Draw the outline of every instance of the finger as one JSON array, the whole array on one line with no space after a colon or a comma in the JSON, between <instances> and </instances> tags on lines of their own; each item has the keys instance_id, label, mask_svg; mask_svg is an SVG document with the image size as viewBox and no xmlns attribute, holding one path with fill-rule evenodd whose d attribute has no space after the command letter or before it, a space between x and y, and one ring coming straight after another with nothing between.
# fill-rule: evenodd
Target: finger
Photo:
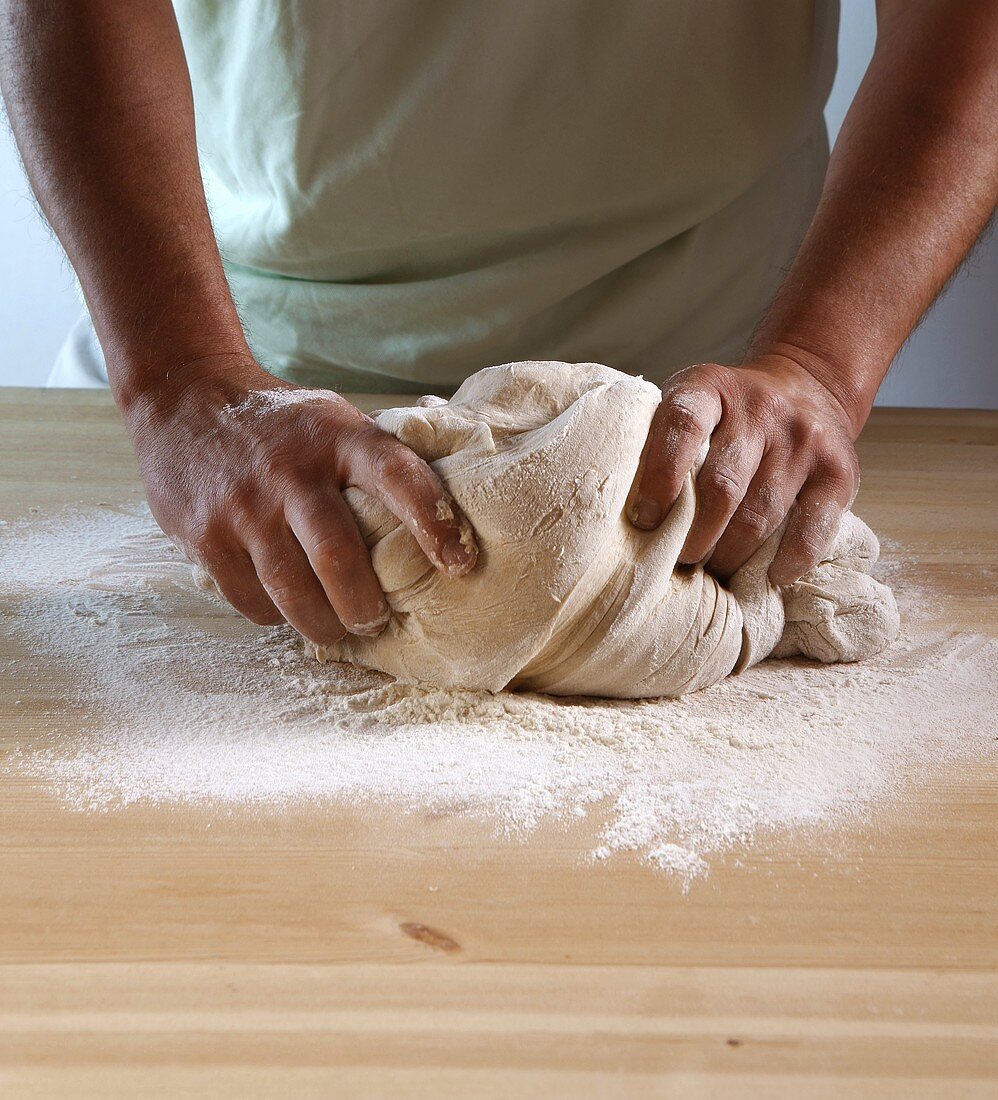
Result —
<instances>
[{"instance_id":1,"label":"finger","mask_svg":"<svg viewBox=\"0 0 998 1100\"><path fill-rule=\"evenodd\" d=\"M260 583L248 553L240 546L224 554L198 555L200 565L210 576L219 592L232 607L250 621L260 626L277 625L285 620Z\"/></svg>"},{"instance_id":2,"label":"finger","mask_svg":"<svg viewBox=\"0 0 998 1100\"><path fill-rule=\"evenodd\" d=\"M787 515L807 477L808 468L802 462L794 462L785 456L770 452L764 456L743 500L730 520L709 561L711 571L720 577L731 577L778 528Z\"/></svg>"},{"instance_id":3,"label":"finger","mask_svg":"<svg viewBox=\"0 0 998 1100\"><path fill-rule=\"evenodd\" d=\"M461 576L470 571L477 561L478 549L471 526L435 472L414 452L389 434L370 426L352 447L345 448L346 481L379 498L412 534L432 564L442 572L451 576Z\"/></svg>"},{"instance_id":4,"label":"finger","mask_svg":"<svg viewBox=\"0 0 998 1100\"><path fill-rule=\"evenodd\" d=\"M769 580L778 587L792 584L822 561L826 552L837 534L842 516L849 504L850 490L843 485L812 479L804 486L790 512L789 520L778 550L769 569Z\"/></svg>"},{"instance_id":5,"label":"finger","mask_svg":"<svg viewBox=\"0 0 998 1100\"><path fill-rule=\"evenodd\" d=\"M390 611L373 568L369 553L350 511L339 492L333 492L319 497L296 496L285 506L285 514L291 530L304 550L310 564L339 620L350 633L371 636L379 634L389 620Z\"/></svg>"},{"instance_id":6,"label":"finger","mask_svg":"<svg viewBox=\"0 0 998 1100\"><path fill-rule=\"evenodd\" d=\"M764 447L762 436L734 434L739 430L727 420L711 440L710 449L696 480L697 493L695 517L678 561L687 564L703 560L717 543L731 518L742 501L761 461Z\"/></svg>"},{"instance_id":7,"label":"finger","mask_svg":"<svg viewBox=\"0 0 998 1100\"><path fill-rule=\"evenodd\" d=\"M628 512L632 523L639 528L651 530L660 524L678 497L685 478L721 417L722 410L719 394L710 386L686 386L665 392L653 419Z\"/></svg>"},{"instance_id":8,"label":"finger","mask_svg":"<svg viewBox=\"0 0 998 1100\"><path fill-rule=\"evenodd\" d=\"M319 645L332 645L343 637L346 631L333 609L302 548L289 529L285 528L275 537L251 543L248 548L259 580L270 598L285 618L300 634Z\"/></svg>"}]
</instances>

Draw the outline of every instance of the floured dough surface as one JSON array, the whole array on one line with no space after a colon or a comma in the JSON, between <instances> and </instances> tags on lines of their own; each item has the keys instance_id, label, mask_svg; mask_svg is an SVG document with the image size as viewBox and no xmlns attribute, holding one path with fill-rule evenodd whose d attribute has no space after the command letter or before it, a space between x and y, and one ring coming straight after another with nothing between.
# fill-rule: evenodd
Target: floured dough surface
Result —
<instances>
[{"instance_id":1,"label":"floured dough surface","mask_svg":"<svg viewBox=\"0 0 998 1100\"><path fill-rule=\"evenodd\" d=\"M476 570L462 578L447 578L432 568L411 535L380 502L353 488L345 493L372 553L373 564L394 613L379 638L349 636L321 655L380 670L405 681L495 691L508 687L549 693L629 698L681 695L709 685L774 653L782 656L801 653L825 662L861 660L890 644L899 629L897 608L890 590L868 574L880 551L875 536L860 520L848 513L826 561L794 585L779 591L765 577L781 533L775 534L725 586L700 567L676 566L695 512L694 470L664 523L654 532L642 532L629 524L624 510L660 391L655 385L600 365L526 362L488 368L469 378L449 402L383 411L375 420L434 466L474 526L481 550Z\"/></svg>"}]
</instances>

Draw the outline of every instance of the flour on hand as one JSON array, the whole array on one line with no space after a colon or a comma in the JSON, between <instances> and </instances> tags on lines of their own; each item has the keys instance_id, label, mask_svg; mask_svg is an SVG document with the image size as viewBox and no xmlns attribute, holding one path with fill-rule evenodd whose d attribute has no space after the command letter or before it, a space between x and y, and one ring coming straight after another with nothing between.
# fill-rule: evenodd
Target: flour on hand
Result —
<instances>
[{"instance_id":1,"label":"flour on hand","mask_svg":"<svg viewBox=\"0 0 998 1100\"><path fill-rule=\"evenodd\" d=\"M601 365L527 362L489 368L470 377L448 402L381 411L375 421L433 465L475 528L481 551L476 569L463 578L446 577L433 569L411 535L382 503L354 488L344 493L372 553L373 564L394 614L384 632L376 638L349 636L318 655L391 674L402 681L495 692L507 687L554 694L629 698L677 696L706 687L769 656L802 654L826 662L859 660L883 650L898 634L898 612L891 590L868 575L880 551L875 536L860 520L848 513L825 561L799 582L781 590L768 583L767 571L782 534L782 528L724 585L701 567L676 564L695 513L695 466L664 523L654 532L639 531L626 519L625 506L660 393L652 384Z\"/></svg>"}]
</instances>

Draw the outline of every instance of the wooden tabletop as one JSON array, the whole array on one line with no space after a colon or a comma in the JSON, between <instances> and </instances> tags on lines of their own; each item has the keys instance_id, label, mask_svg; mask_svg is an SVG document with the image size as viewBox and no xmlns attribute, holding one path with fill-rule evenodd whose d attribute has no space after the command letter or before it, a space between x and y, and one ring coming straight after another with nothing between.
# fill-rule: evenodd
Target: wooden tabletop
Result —
<instances>
[{"instance_id":1,"label":"wooden tabletop","mask_svg":"<svg viewBox=\"0 0 998 1100\"><path fill-rule=\"evenodd\" d=\"M207 832L193 808L135 806L109 815L68 810L34 781L11 775L1 762L25 734L26 713L12 704L31 663L0 630L0 1095L5 1097L314 1096L504 1097L535 1096L995 1097L998 1091L998 783L990 765L956 766L931 779L907 803L846 832L832 855L799 836L770 838L713 863L711 876L684 894L672 879L622 857L595 872L566 831L546 827L522 843L501 840L484 824L451 816L401 822L375 808L224 816ZM864 484L858 509L875 529L904 546L944 625L996 634L998 413L879 410L861 440ZM106 393L0 390L0 519L67 503L136 500L140 492L129 448Z\"/></svg>"}]
</instances>

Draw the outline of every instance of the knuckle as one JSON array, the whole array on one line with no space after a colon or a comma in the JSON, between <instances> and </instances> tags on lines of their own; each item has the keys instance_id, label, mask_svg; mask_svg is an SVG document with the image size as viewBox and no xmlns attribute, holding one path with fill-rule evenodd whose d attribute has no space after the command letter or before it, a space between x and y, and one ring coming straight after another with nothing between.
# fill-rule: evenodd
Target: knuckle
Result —
<instances>
[{"instance_id":1,"label":"knuckle","mask_svg":"<svg viewBox=\"0 0 998 1100\"><path fill-rule=\"evenodd\" d=\"M416 455L398 442L384 443L379 441L375 446L371 459L374 474L379 480L389 483L412 483L419 475L421 462Z\"/></svg>"},{"instance_id":2,"label":"knuckle","mask_svg":"<svg viewBox=\"0 0 998 1100\"><path fill-rule=\"evenodd\" d=\"M238 531L244 531L251 530L260 525L262 506L259 496L254 485L248 482L241 482L226 493L226 507L232 526Z\"/></svg>"},{"instance_id":3,"label":"knuckle","mask_svg":"<svg viewBox=\"0 0 998 1100\"><path fill-rule=\"evenodd\" d=\"M814 452L819 449L823 438L823 429L819 423L809 418L799 417L794 421L791 430L791 438L796 451Z\"/></svg>"},{"instance_id":4,"label":"knuckle","mask_svg":"<svg viewBox=\"0 0 998 1100\"><path fill-rule=\"evenodd\" d=\"M279 564L274 564L261 569L260 576L261 583L274 602L280 606L295 607L305 602L310 594L309 586L298 573Z\"/></svg>"},{"instance_id":5,"label":"knuckle","mask_svg":"<svg viewBox=\"0 0 998 1100\"><path fill-rule=\"evenodd\" d=\"M700 477L702 494L710 499L723 504L730 504L736 502L741 496L741 482L735 470L725 466L712 466L703 470Z\"/></svg>"},{"instance_id":6,"label":"knuckle","mask_svg":"<svg viewBox=\"0 0 998 1100\"><path fill-rule=\"evenodd\" d=\"M815 480L825 487L830 498L837 499L843 495L851 497L858 486L859 476L858 461L841 451L821 457L815 468Z\"/></svg>"},{"instance_id":7,"label":"knuckle","mask_svg":"<svg viewBox=\"0 0 998 1100\"><path fill-rule=\"evenodd\" d=\"M764 386L755 386L751 392L746 402L746 407L749 414L757 423L768 424L786 422L788 411L785 397L771 388Z\"/></svg>"},{"instance_id":8,"label":"knuckle","mask_svg":"<svg viewBox=\"0 0 998 1100\"><path fill-rule=\"evenodd\" d=\"M230 541L228 526L219 517L209 517L198 522L191 529L186 541L199 561L210 568L214 568L225 559Z\"/></svg>"},{"instance_id":9,"label":"knuckle","mask_svg":"<svg viewBox=\"0 0 998 1100\"><path fill-rule=\"evenodd\" d=\"M335 567L343 567L352 563L357 558L357 547L355 541L349 537L349 533L339 528L330 528L315 539L311 546L311 555L319 562Z\"/></svg>"},{"instance_id":10,"label":"knuckle","mask_svg":"<svg viewBox=\"0 0 998 1100\"><path fill-rule=\"evenodd\" d=\"M737 511L730 524L748 535L763 539L778 525L778 520L771 511L763 505L756 502L742 504Z\"/></svg>"},{"instance_id":11,"label":"knuckle","mask_svg":"<svg viewBox=\"0 0 998 1100\"><path fill-rule=\"evenodd\" d=\"M251 477L241 477L227 488L225 494L227 505L237 510L251 510L257 506L258 490L258 483Z\"/></svg>"},{"instance_id":12,"label":"knuckle","mask_svg":"<svg viewBox=\"0 0 998 1100\"><path fill-rule=\"evenodd\" d=\"M309 415L297 424L297 436L309 454L322 456L323 463L327 468L340 466L356 446L358 440L369 430L370 422L348 402L337 395L330 395L329 402L307 406Z\"/></svg>"},{"instance_id":13,"label":"knuckle","mask_svg":"<svg viewBox=\"0 0 998 1100\"><path fill-rule=\"evenodd\" d=\"M685 390L681 390L665 396L663 404L663 415L668 426L672 431L691 435L703 432L707 427L705 412L697 395Z\"/></svg>"},{"instance_id":14,"label":"knuckle","mask_svg":"<svg viewBox=\"0 0 998 1100\"><path fill-rule=\"evenodd\" d=\"M290 455L282 448L266 448L257 455L254 465L255 482L261 483L283 483L288 479L293 468L293 461Z\"/></svg>"},{"instance_id":15,"label":"knuckle","mask_svg":"<svg viewBox=\"0 0 998 1100\"><path fill-rule=\"evenodd\" d=\"M713 362L702 362L693 364L674 375L674 390L691 389L698 391L708 387L717 390L722 384L731 369Z\"/></svg>"}]
</instances>

